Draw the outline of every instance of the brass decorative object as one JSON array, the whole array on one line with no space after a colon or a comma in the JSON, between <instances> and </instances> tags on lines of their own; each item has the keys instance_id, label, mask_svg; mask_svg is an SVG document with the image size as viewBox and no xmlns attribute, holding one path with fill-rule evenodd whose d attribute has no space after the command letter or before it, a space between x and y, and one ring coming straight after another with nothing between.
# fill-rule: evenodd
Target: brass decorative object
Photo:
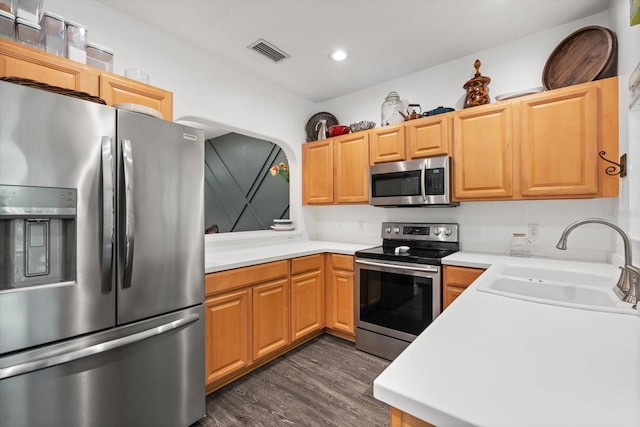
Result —
<instances>
[{"instance_id":1,"label":"brass decorative object","mask_svg":"<svg viewBox=\"0 0 640 427\"><path fill-rule=\"evenodd\" d=\"M467 92L464 104L464 108L472 107L490 103L490 99L488 93L488 85L491 81L490 77L486 76L482 76L479 70L481 63L477 58L474 64L476 72L474 77L466 82L463 87Z\"/></svg>"}]
</instances>

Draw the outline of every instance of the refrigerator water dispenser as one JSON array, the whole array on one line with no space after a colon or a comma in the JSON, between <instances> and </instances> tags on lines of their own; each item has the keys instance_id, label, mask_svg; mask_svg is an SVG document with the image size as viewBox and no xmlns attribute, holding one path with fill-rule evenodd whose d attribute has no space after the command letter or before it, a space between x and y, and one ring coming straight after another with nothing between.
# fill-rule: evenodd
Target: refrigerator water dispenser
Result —
<instances>
[{"instance_id":1,"label":"refrigerator water dispenser","mask_svg":"<svg viewBox=\"0 0 640 427\"><path fill-rule=\"evenodd\" d=\"M50 284L75 280L75 258L76 246L75 231L76 209L76 189L0 185L0 290L12 289L29 286Z\"/></svg>"}]
</instances>

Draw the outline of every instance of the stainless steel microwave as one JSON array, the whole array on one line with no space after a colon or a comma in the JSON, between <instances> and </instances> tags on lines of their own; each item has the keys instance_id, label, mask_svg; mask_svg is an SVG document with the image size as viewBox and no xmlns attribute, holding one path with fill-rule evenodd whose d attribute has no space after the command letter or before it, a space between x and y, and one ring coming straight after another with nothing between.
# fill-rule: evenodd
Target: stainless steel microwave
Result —
<instances>
[{"instance_id":1,"label":"stainless steel microwave","mask_svg":"<svg viewBox=\"0 0 640 427\"><path fill-rule=\"evenodd\" d=\"M370 166L370 204L374 206L392 207L409 206L423 206L444 207L460 205L451 201L450 180L450 159L447 155L422 159L379 164Z\"/></svg>"}]
</instances>

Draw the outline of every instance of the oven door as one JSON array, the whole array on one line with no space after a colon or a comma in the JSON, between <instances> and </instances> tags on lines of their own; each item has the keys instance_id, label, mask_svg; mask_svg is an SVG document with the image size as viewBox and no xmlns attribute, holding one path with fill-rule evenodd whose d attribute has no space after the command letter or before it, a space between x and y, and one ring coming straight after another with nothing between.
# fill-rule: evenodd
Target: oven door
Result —
<instances>
[{"instance_id":1,"label":"oven door","mask_svg":"<svg viewBox=\"0 0 640 427\"><path fill-rule=\"evenodd\" d=\"M355 300L356 327L409 342L413 341L441 312L441 270L439 266L374 260L357 258L355 263L356 267L356 296Z\"/></svg>"}]
</instances>

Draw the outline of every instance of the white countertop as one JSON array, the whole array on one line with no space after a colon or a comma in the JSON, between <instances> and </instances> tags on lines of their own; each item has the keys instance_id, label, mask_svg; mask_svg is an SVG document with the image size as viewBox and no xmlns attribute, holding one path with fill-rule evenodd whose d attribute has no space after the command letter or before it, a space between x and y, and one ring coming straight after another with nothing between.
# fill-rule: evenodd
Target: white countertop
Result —
<instances>
[{"instance_id":1,"label":"white countertop","mask_svg":"<svg viewBox=\"0 0 640 427\"><path fill-rule=\"evenodd\" d=\"M285 259L325 252L353 255L356 251L374 246L370 244L349 243L307 240L292 240L290 241L274 242L266 245L248 244L239 246L225 245L205 245L205 273L209 273Z\"/></svg>"},{"instance_id":2,"label":"white countertop","mask_svg":"<svg viewBox=\"0 0 640 427\"><path fill-rule=\"evenodd\" d=\"M374 397L394 407L440 427L453 426L574 426L578 427L599 426L640 426L640 316L574 309L530 302L477 291L484 281L491 280L491 268L477 280L422 333L374 382ZM616 275L617 268L609 264L529 258L514 258L505 256L459 252L443 260L444 264L486 268L504 262L536 266L578 268L588 272Z\"/></svg>"}]
</instances>

